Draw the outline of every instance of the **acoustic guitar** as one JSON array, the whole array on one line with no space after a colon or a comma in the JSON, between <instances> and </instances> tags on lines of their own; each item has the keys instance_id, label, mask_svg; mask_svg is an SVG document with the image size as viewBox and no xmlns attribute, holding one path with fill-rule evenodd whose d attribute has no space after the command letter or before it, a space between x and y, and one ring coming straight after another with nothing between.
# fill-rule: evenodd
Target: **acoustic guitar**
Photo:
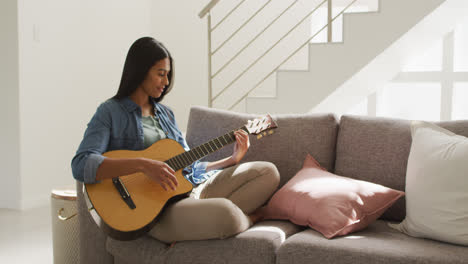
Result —
<instances>
[{"instance_id":1,"label":"acoustic guitar","mask_svg":"<svg viewBox=\"0 0 468 264\"><path fill-rule=\"evenodd\" d=\"M171 139L163 139L156 142L151 146L144 150L139 151L123 150L110 151L103 154L103 156L113 158L132 158L143 157L165 162L174 169L178 184L175 190L170 189L166 191L157 183L153 181L143 173L136 173L104 180L97 183L84 185L84 193L87 200L89 210L95 221L108 236L120 240L128 240L135 239L146 233L153 227L164 208L170 203L186 197L192 191L193 185L182 175L182 170L196 161L236 141L233 130L223 136L213 139L206 143L187 151L176 141ZM262 118L251 121L239 129L255 135L259 138L273 133L272 129L278 127L269 114Z\"/></svg>"}]
</instances>

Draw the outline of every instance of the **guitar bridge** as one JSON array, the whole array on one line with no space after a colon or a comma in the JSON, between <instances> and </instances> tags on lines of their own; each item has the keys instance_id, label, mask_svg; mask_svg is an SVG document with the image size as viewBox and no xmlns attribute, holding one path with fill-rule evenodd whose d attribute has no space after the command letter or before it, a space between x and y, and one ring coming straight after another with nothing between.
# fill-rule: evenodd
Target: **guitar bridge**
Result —
<instances>
[{"instance_id":1,"label":"guitar bridge","mask_svg":"<svg viewBox=\"0 0 468 264\"><path fill-rule=\"evenodd\" d=\"M115 187L119 193L121 197L127 205L128 205L130 209L135 209L136 207L133 201L130 196L130 195L125 186L119 177L115 177L117 178L113 178L112 181Z\"/></svg>"}]
</instances>

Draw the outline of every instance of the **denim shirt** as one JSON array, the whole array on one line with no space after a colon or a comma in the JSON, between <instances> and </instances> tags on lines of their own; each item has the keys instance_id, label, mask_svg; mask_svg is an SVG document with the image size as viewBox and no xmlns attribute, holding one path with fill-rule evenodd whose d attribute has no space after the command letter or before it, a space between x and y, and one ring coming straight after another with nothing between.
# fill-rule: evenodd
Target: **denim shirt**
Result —
<instances>
[{"instance_id":1,"label":"denim shirt","mask_svg":"<svg viewBox=\"0 0 468 264\"><path fill-rule=\"evenodd\" d=\"M114 99L109 99L100 105L89 123L85 132L84 137L71 163L73 176L77 180L86 183L96 183L96 173L98 168L105 158L102 153L114 150L144 150L144 141L143 128L141 118L142 115L140 107L128 97L120 100ZM188 152L189 147L182 133L179 129L176 123L173 112L168 107L158 103L154 102L154 107L155 115L168 138L175 140ZM183 176L195 186L203 182L217 171L206 172L207 162L196 161L190 166L184 169Z\"/></svg>"}]
</instances>

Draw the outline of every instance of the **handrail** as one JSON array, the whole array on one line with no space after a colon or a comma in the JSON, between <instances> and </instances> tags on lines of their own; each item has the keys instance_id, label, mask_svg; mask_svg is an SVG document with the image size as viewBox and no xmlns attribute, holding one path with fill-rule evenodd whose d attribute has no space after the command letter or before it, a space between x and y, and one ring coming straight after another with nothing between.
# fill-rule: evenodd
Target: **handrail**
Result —
<instances>
[{"instance_id":1,"label":"handrail","mask_svg":"<svg viewBox=\"0 0 468 264\"><path fill-rule=\"evenodd\" d=\"M217 23L210 31L212 32L213 31L222 23L236 10L238 10L236 9L246 1L244 0L243 0L235 6L229 13L224 16L222 20Z\"/></svg>"},{"instance_id":2,"label":"handrail","mask_svg":"<svg viewBox=\"0 0 468 264\"><path fill-rule=\"evenodd\" d=\"M272 25L285 13L294 5L300 0L296 0L290 5L280 14L266 27L260 32L250 41L241 49L227 62L221 67L218 70L211 78L214 78L236 58L237 58L240 53L241 53L262 34Z\"/></svg>"},{"instance_id":3,"label":"handrail","mask_svg":"<svg viewBox=\"0 0 468 264\"><path fill-rule=\"evenodd\" d=\"M242 72L232 81L225 87L216 95L212 98L213 102L215 100L234 83L261 59L277 45L295 29L311 15L322 5L329 0L324 0L318 5L308 14L290 30L285 34L275 43L259 57L252 63Z\"/></svg>"},{"instance_id":4,"label":"handrail","mask_svg":"<svg viewBox=\"0 0 468 264\"><path fill-rule=\"evenodd\" d=\"M271 3L271 0L268 0L264 5L257 10L254 14L250 16L250 18L245 21L237 30L233 33L220 45L213 51L211 55L213 55L227 43L233 37L246 25L260 12L270 3ZM212 29L214 30L216 26ZM218 23L219 25L222 21L219 23Z\"/></svg>"},{"instance_id":5,"label":"handrail","mask_svg":"<svg viewBox=\"0 0 468 264\"><path fill-rule=\"evenodd\" d=\"M311 37L305 42L297 49L284 60L273 70L265 77L252 88L247 92L238 100L232 105L227 109L231 110L238 104L247 97L249 93L253 91L255 89L263 82L282 66L282 65L292 57L299 51L304 47L317 35L321 32L331 23L338 17L344 13L349 7L357 1L358 0L354 0L349 4L338 14L328 23L325 25Z\"/></svg>"},{"instance_id":6,"label":"handrail","mask_svg":"<svg viewBox=\"0 0 468 264\"><path fill-rule=\"evenodd\" d=\"M216 6L219 1L220 0L213 0L211 1L200 11L199 16L201 18L203 18L206 14L210 12L213 7Z\"/></svg>"}]
</instances>

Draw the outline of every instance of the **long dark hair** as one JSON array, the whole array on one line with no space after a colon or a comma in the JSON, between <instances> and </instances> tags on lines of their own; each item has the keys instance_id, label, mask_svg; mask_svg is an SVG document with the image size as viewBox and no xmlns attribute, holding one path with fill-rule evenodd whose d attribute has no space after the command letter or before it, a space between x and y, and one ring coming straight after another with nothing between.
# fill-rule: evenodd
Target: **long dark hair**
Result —
<instances>
[{"instance_id":1,"label":"long dark hair","mask_svg":"<svg viewBox=\"0 0 468 264\"><path fill-rule=\"evenodd\" d=\"M174 81L174 64L173 59L168 51L161 42L158 41L151 37L142 37L134 42L130 48L127 55L124 66L120 84L117 93L113 98L120 99L131 95L141 84L144 80L150 69L157 61L167 58L169 57L171 69L168 73L168 79L169 83L165 88L163 92L159 98L153 98L156 102L160 102L167 93L172 89Z\"/></svg>"}]
</instances>

